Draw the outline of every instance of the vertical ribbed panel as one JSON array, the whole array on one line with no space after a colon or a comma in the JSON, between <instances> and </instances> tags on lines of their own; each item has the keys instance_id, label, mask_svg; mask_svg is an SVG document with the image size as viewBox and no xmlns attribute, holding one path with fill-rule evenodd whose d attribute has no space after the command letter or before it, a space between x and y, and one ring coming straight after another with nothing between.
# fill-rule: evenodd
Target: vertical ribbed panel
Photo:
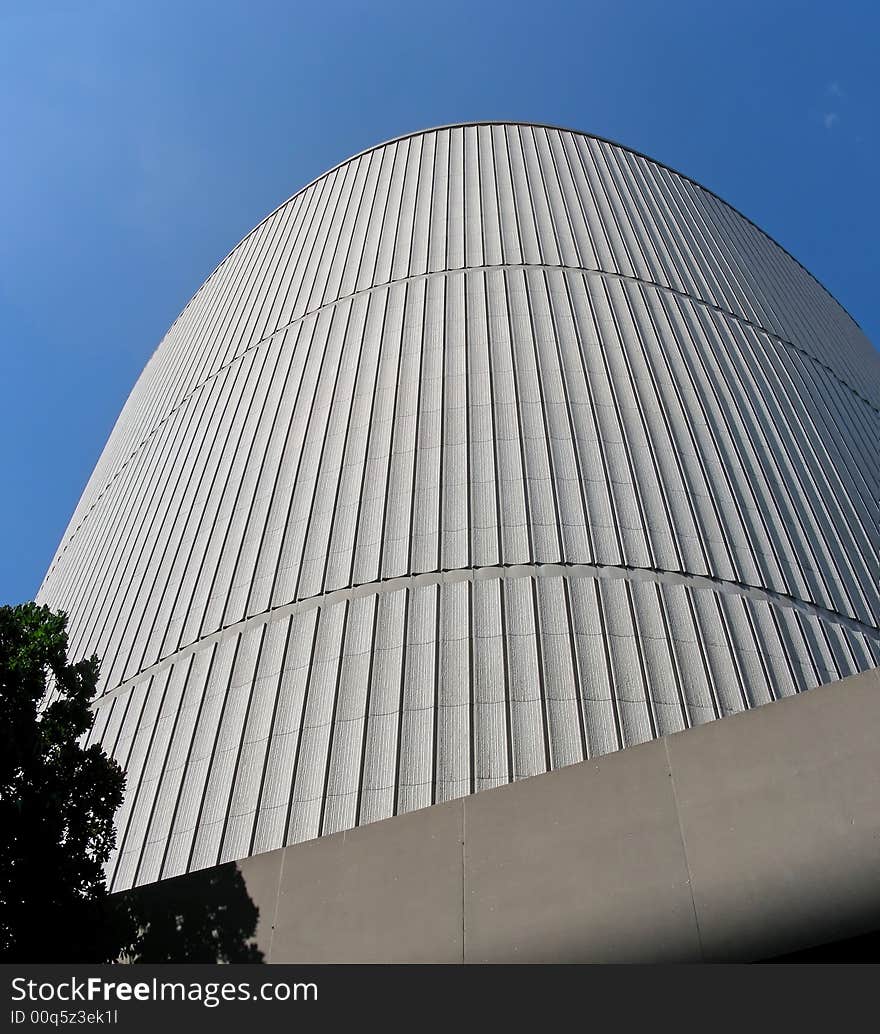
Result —
<instances>
[{"instance_id":1,"label":"vertical ribbed panel","mask_svg":"<svg viewBox=\"0 0 880 1034\"><path fill-rule=\"evenodd\" d=\"M318 179L269 216L220 264L174 324L136 384L72 519L37 598L69 613L71 652L102 657L102 691L93 734L129 773L112 876L117 890L322 835L580 761L797 692L878 664L880 360L851 319L799 264L737 212L687 178L627 149L582 134L523 124L462 125L409 136L362 153Z\"/></svg>"}]
</instances>

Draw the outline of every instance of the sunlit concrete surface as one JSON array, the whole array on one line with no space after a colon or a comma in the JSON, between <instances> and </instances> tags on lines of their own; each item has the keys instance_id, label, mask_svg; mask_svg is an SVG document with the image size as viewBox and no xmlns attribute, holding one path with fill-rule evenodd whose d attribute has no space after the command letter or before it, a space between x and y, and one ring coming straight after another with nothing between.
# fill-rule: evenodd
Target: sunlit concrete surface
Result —
<instances>
[{"instance_id":1,"label":"sunlit concrete surface","mask_svg":"<svg viewBox=\"0 0 880 1034\"><path fill-rule=\"evenodd\" d=\"M68 612L72 654L101 657L102 678L93 734L128 772L109 879L116 890L348 831L433 805L441 816L489 807L478 793L549 772L562 795L586 768L608 773L661 764L663 739L880 664L878 535L880 359L851 318L796 260L712 192L643 155L579 132L510 123L456 126L407 135L344 161L272 212L223 260L171 327L133 389L59 546L37 598ZM678 879L665 895L672 950L682 949L685 891ZM653 785L639 808L646 822L671 804ZM615 850L592 838L596 866L616 863ZM709 767L707 791L724 785ZM743 754L743 779L756 762Z\"/></svg>"}]
</instances>

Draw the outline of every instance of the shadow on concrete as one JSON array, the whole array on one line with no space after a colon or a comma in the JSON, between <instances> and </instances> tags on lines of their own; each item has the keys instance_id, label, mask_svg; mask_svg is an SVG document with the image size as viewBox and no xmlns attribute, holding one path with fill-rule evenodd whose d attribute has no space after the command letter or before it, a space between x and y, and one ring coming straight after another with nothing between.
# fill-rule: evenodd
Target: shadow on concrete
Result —
<instances>
[{"instance_id":1,"label":"shadow on concrete","mask_svg":"<svg viewBox=\"0 0 880 1034\"><path fill-rule=\"evenodd\" d=\"M841 964L868 963L880 963L880 929L866 934L762 960L766 964L820 964L837 963Z\"/></svg>"},{"instance_id":2,"label":"shadow on concrete","mask_svg":"<svg viewBox=\"0 0 880 1034\"><path fill-rule=\"evenodd\" d=\"M230 863L141 887L115 896L117 907L131 915L139 931L136 941L120 960L129 963L264 963L263 953L253 942L260 912L249 896L245 882L235 862Z\"/></svg>"}]
</instances>

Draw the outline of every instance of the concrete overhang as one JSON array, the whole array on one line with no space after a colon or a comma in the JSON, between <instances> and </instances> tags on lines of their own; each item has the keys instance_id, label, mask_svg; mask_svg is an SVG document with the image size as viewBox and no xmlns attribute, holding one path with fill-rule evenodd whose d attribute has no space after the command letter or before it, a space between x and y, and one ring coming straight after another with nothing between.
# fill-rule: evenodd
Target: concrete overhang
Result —
<instances>
[{"instance_id":1,"label":"concrete overhang","mask_svg":"<svg viewBox=\"0 0 880 1034\"><path fill-rule=\"evenodd\" d=\"M744 961L766 958L880 928L880 668L718 721L503 787L236 862L260 915L256 940L268 963L530 963Z\"/></svg>"}]
</instances>

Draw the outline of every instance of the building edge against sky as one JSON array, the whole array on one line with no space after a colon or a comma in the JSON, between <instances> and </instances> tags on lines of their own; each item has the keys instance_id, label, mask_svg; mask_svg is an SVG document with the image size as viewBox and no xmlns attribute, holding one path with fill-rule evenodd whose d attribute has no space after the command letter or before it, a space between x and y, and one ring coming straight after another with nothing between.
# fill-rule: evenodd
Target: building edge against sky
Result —
<instances>
[{"instance_id":1,"label":"building edge against sky","mask_svg":"<svg viewBox=\"0 0 880 1034\"><path fill-rule=\"evenodd\" d=\"M94 735L129 773L110 885L117 890L234 860L466 795L651 740L869 669L879 664L880 357L845 311L790 255L714 194L645 156L581 133L515 122L430 129L370 149L321 176L266 218L218 266L169 331L132 391L52 562L37 599L68 611L72 653L103 659Z\"/></svg>"}]
</instances>

